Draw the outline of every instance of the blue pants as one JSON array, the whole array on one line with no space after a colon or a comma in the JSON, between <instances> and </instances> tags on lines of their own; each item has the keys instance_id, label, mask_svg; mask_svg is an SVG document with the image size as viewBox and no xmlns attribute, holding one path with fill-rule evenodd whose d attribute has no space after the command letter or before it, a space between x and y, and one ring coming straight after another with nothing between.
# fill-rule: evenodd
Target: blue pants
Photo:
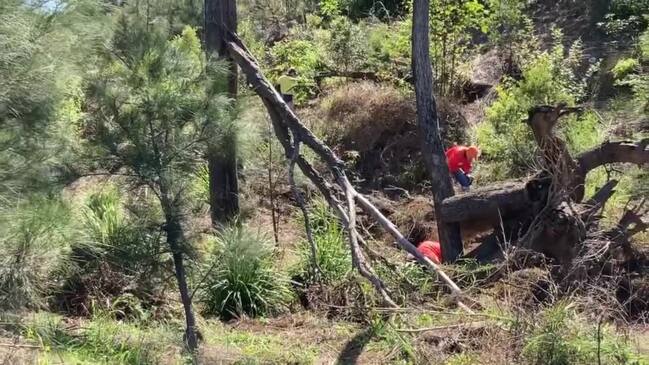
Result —
<instances>
[{"instance_id":1,"label":"blue pants","mask_svg":"<svg viewBox=\"0 0 649 365\"><path fill-rule=\"evenodd\" d=\"M465 189L471 186L472 182L472 179L468 176L464 172L459 170L454 173L454 176L457 182Z\"/></svg>"}]
</instances>

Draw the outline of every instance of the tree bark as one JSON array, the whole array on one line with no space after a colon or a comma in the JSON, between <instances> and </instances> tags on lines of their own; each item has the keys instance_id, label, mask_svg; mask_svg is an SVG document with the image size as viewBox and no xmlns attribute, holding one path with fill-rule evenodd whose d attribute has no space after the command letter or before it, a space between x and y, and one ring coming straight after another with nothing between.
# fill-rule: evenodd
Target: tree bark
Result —
<instances>
[{"instance_id":1,"label":"tree bark","mask_svg":"<svg viewBox=\"0 0 649 365\"><path fill-rule=\"evenodd\" d=\"M417 108L417 121L422 142L422 151L431 180L436 217L441 224L438 224L438 232L444 261L453 262L462 255L463 248L459 224L452 222L444 222L443 212L441 208L443 200L453 196L454 192L439 131L439 123L433 91L432 69L429 51L430 47L429 34L429 0L414 0L413 9L412 40L412 67L415 85Z\"/></svg>"},{"instance_id":2,"label":"tree bark","mask_svg":"<svg viewBox=\"0 0 649 365\"><path fill-rule=\"evenodd\" d=\"M208 152L208 160L209 182L211 214L213 226L219 226L233 219L239 212L236 140L231 142L225 152L216 148L211 148ZM238 71L237 66L228 53L226 45L226 37L228 31L236 32L237 26L236 0L205 0L205 47L209 57L216 51L218 57L227 61L229 70L228 79L228 93L230 98L234 100L237 96L237 89Z\"/></svg>"},{"instance_id":3,"label":"tree bark","mask_svg":"<svg viewBox=\"0 0 649 365\"><path fill-rule=\"evenodd\" d=\"M161 202L165 218L165 227L167 238L167 242L171 250L175 271L175 273L185 314L186 324L186 330L185 337L187 348L193 354L198 347L196 323L192 305L192 301L187 282L183 256L183 251L182 247L185 242L185 238L181 222L181 217L174 201L170 196L168 189L162 181L160 188L161 194Z\"/></svg>"}]
</instances>

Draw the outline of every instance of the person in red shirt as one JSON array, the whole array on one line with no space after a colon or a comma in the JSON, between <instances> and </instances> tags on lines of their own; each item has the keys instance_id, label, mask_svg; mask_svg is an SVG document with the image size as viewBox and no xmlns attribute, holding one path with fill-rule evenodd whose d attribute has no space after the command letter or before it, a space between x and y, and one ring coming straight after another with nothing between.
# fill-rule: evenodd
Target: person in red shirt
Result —
<instances>
[{"instance_id":1,"label":"person in red shirt","mask_svg":"<svg viewBox=\"0 0 649 365\"><path fill-rule=\"evenodd\" d=\"M439 242L435 241L423 241L417 246L417 250L423 255L428 258L433 262L437 264L440 264L442 260L441 246Z\"/></svg>"},{"instance_id":2,"label":"person in red shirt","mask_svg":"<svg viewBox=\"0 0 649 365\"><path fill-rule=\"evenodd\" d=\"M473 179L470 174L472 170L472 163L478 156L480 152L476 146L464 146L454 145L445 152L449 169L450 172L462 188L463 191L468 191L472 185Z\"/></svg>"},{"instance_id":3,"label":"person in red shirt","mask_svg":"<svg viewBox=\"0 0 649 365\"><path fill-rule=\"evenodd\" d=\"M440 264L442 260L441 246L439 242L429 240L425 240L418 243L416 248L421 254L429 259L436 264ZM416 261L416 259L413 255L409 254L407 256L407 260L412 261Z\"/></svg>"}]
</instances>

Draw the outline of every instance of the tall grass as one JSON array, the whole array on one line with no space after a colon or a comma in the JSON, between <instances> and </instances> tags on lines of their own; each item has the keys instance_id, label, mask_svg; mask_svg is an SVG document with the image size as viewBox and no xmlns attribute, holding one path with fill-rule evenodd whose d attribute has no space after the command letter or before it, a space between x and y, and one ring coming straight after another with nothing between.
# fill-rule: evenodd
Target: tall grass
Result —
<instances>
[{"instance_id":1,"label":"tall grass","mask_svg":"<svg viewBox=\"0 0 649 365\"><path fill-rule=\"evenodd\" d=\"M0 256L0 309L17 309L25 307L36 308L44 305L47 293L52 283L51 276L56 269L64 262L68 246L68 242L74 232L70 218L70 213L68 207L56 198L37 197L21 203L11 209L3 210L0 214L0 242L3 252Z\"/></svg>"},{"instance_id":2,"label":"tall grass","mask_svg":"<svg viewBox=\"0 0 649 365\"><path fill-rule=\"evenodd\" d=\"M313 233L313 237L317 247L316 261L319 269L320 278L324 283L333 284L347 277L352 269L351 255L348 246L345 241L344 231L338 219L331 213L326 202L319 198L314 200L311 208L310 215ZM307 284L315 282L316 278L313 277L311 253L309 243L305 240L300 243L299 250L300 259L299 263L295 269L294 275L301 277Z\"/></svg>"},{"instance_id":3,"label":"tall grass","mask_svg":"<svg viewBox=\"0 0 649 365\"><path fill-rule=\"evenodd\" d=\"M523 350L523 357L529 364L548 365L591 364L649 364L649 359L641 356L631 349L624 338L618 336L605 324L588 323L578 317L574 307L564 302L560 302L542 312L526 338Z\"/></svg>"},{"instance_id":4,"label":"tall grass","mask_svg":"<svg viewBox=\"0 0 649 365\"><path fill-rule=\"evenodd\" d=\"M136 325L129 325L114 321L105 316L95 316L92 321L85 323L82 329L71 329L65 325L60 317L45 313L35 315L24 327L23 334L26 338L43 346L43 359L40 363L47 363L47 357L58 359L55 363L59 363L65 359L74 364L131 364L135 365L156 364L160 362L161 352L174 340L162 332L151 329L144 330Z\"/></svg>"},{"instance_id":5,"label":"tall grass","mask_svg":"<svg viewBox=\"0 0 649 365\"><path fill-rule=\"evenodd\" d=\"M135 212L127 211L126 200L116 188L109 188L90 195L83 209L83 230L85 237L85 248L88 252L98 254L97 258L108 262L130 274L140 273L151 266L156 264L160 261L161 241L160 228L156 221L156 215L146 202L137 202L129 208Z\"/></svg>"},{"instance_id":6,"label":"tall grass","mask_svg":"<svg viewBox=\"0 0 649 365\"><path fill-rule=\"evenodd\" d=\"M152 294L158 289L165 273L163 246L158 214L142 201L129 202L115 187L108 187L89 195L79 210L80 230L72 245L69 264L62 267L59 272L63 286L57 292L57 302L61 309L78 314L88 314L97 309L119 309L121 318L126 314L130 317L143 318L139 299L150 299Z\"/></svg>"},{"instance_id":7,"label":"tall grass","mask_svg":"<svg viewBox=\"0 0 649 365\"><path fill-rule=\"evenodd\" d=\"M287 276L273 265L274 249L271 242L266 236L243 227L234 225L224 230L218 235L215 249L208 261L209 266L206 277L206 283L202 297L206 313L219 316L225 319L244 315L253 316L273 314L282 310L287 306L292 297Z\"/></svg>"}]
</instances>

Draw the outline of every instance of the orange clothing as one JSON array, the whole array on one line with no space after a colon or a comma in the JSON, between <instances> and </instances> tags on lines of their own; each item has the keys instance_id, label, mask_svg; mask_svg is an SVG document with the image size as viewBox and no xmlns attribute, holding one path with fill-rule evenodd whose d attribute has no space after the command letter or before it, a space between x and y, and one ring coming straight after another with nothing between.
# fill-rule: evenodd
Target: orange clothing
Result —
<instances>
[{"instance_id":1,"label":"orange clothing","mask_svg":"<svg viewBox=\"0 0 649 365\"><path fill-rule=\"evenodd\" d=\"M437 264L441 263L442 258L441 247L439 242L433 241L422 241L417 248L417 249L421 254L428 258L432 261Z\"/></svg>"},{"instance_id":2,"label":"orange clothing","mask_svg":"<svg viewBox=\"0 0 649 365\"><path fill-rule=\"evenodd\" d=\"M448 149L445 153L450 173L455 173L461 169L465 174L469 174L472 169L472 160L467 157L466 153L467 147L461 146L456 145Z\"/></svg>"}]
</instances>

